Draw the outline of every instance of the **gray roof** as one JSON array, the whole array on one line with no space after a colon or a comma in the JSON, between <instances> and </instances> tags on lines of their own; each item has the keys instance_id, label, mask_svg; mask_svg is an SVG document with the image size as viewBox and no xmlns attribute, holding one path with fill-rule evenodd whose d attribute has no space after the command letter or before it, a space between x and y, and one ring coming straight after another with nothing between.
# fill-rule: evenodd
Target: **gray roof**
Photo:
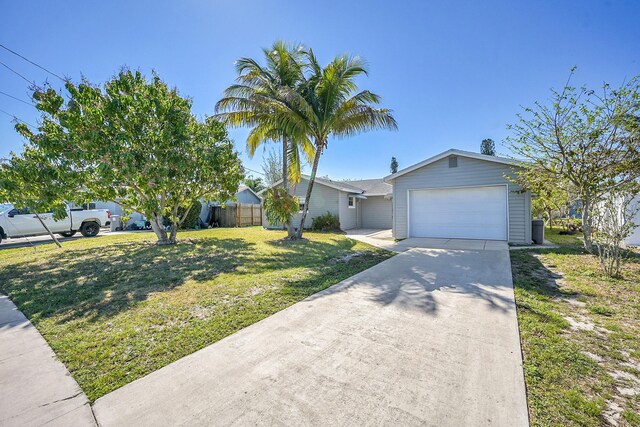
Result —
<instances>
[{"instance_id":1,"label":"gray roof","mask_svg":"<svg viewBox=\"0 0 640 427\"><path fill-rule=\"evenodd\" d=\"M335 188L342 191L353 193L361 194L364 190L355 185L350 181L347 182L343 181L336 181L324 178L316 177L315 182L331 187ZM308 179L310 177L303 175L304 178Z\"/></svg>"},{"instance_id":2,"label":"gray roof","mask_svg":"<svg viewBox=\"0 0 640 427\"><path fill-rule=\"evenodd\" d=\"M348 193L376 196L388 195L392 193L392 185L385 182L382 178L378 179L336 181L325 178L316 177L314 181L318 184L323 185ZM302 174L302 178L306 180L310 179L309 175ZM273 187L281 184L282 180L280 180L270 186ZM265 188L258 194L262 194L267 189Z\"/></svg>"},{"instance_id":3,"label":"gray roof","mask_svg":"<svg viewBox=\"0 0 640 427\"><path fill-rule=\"evenodd\" d=\"M342 181L342 184L347 184L354 187L358 188L362 190L364 195L384 195L391 194L393 189L392 185L387 183L381 178L379 179L351 180L347 181Z\"/></svg>"}]
</instances>

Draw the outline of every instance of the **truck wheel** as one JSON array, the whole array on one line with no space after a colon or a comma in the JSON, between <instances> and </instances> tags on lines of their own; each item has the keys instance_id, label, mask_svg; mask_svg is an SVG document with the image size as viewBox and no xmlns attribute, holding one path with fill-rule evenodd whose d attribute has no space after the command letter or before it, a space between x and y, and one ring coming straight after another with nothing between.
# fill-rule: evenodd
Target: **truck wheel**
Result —
<instances>
[{"instance_id":1,"label":"truck wheel","mask_svg":"<svg viewBox=\"0 0 640 427\"><path fill-rule=\"evenodd\" d=\"M93 221L91 221L83 223L80 229L81 234L85 237L94 237L99 234L100 228L99 224Z\"/></svg>"},{"instance_id":2,"label":"truck wheel","mask_svg":"<svg viewBox=\"0 0 640 427\"><path fill-rule=\"evenodd\" d=\"M59 233L61 236L66 237L70 237L74 236L77 232L78 231L70 231L68 232L63 232Z\"/></svg>"}]
</instances>

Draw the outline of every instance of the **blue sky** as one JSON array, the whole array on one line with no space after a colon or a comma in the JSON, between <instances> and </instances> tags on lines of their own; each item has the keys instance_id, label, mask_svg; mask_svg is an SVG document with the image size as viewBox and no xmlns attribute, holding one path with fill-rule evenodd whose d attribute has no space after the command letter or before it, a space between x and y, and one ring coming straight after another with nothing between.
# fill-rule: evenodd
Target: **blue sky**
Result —
<instances>
[{"instance_id":1,"label":"blue sky","mask_svg":"<svg viewBox=\"0 0 640 427\"><path fill-rule=\"evenodd\" d=\"M124 64L148 73L154 68L168 84L177 86L182 94L193 98L194 112L202 116L212 114L215 103L235 77L233 61L242 56L260 57L260 49L279 39L302 43L311 47L325 64L335 55L346 52L363 56L370 63L370 77L360 80L360 86L382 95L384 106L393 109L400 128L397 132L373 132L345 140L331 140L320 164L319 173L334 178L369 178L387 175L391 156L397 156L401 169L449 148L478 151L482 138L494 138L500 153L509 154L501 142L507 135L506 124L514 122L521 106L548 98L549 88L562 86L572 66L579 66L574 82L595 87L605 81L615 84L640 73L640 1L396 1L204 1L18 1L0 0L0 42L55 72L78 81L83 74L94 83L106 81ZM0 157L21 149L23 142L13 129L12 118L0 112ZM53 77L1 49L0 60L36 82L47 80L60 87ZM28 101L27 83L0 65L0 90ZM33 108L0 94L0 108L34 124L38 116ZM231 135L247 167L261 171L262 151L250 160L244 152L245 130L231 130Z\"/></svg>"}]
</instances>

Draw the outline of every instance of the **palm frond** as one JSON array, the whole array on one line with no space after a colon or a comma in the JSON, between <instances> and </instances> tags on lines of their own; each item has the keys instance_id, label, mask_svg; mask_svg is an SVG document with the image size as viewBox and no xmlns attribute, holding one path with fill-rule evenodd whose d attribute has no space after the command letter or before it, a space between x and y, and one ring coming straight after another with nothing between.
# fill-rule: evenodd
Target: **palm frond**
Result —
<instances>
[{"instance_id":1,"label":"palm frond","mask_svg":"<svg viewBox=\"0 0 640 427\"><path fill-rule=\"evenodd\" d=\"M348 109L344 112L341 117L336 118L333 124L333 134L337 137L341 138L348 137L371 130L378 130L382 129L391 130L397 130L398 126L396 121L392 114L392 110L386 109L376 108L368 106L359 105Z\"/></svg>"}]
</instances>

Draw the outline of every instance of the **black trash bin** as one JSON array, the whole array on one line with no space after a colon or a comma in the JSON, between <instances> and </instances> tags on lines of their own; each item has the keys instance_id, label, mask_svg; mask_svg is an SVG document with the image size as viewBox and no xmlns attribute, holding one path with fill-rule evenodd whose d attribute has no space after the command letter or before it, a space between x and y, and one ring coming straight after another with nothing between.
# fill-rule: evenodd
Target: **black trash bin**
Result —
<instances>
[{"instance_id":1,"label":"black trash bin","mask_svg":"<svg viewBox=\"0 0 640 427\"><path fill-rule=\"evenodd\" d=\"M532 220L532 239L535 244L543 244L544 242L544 220L540 219L536 219Z\"/></svg>"}]
</instances>

